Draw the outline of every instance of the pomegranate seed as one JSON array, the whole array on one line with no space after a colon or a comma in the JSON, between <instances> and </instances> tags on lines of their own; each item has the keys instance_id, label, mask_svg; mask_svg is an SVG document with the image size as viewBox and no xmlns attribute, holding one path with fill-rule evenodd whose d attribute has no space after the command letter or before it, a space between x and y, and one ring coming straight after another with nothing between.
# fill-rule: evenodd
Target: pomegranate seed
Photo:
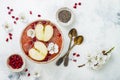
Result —
<instances>
[{"instance_id":1,"label":"pomegranate seed","mask_svg":"<svg viewBox=\"0 0 120 80\"><path fill-rule=\"evenodd\" d=\"M27 70L29 69L25 69L25 72L29 71Z\"/></svg>"},{"instance_id":2,"label":"pomegranate seed","mask_svg":"<svg viewBox=\"0 0 120 80\"><path fill-rule=\"evenodd\" d=\"M32 15L32 11L28 12L31 14L29 15Z\"/></svg>"},{"instance_id":3,"label":"pomegranate seed","mask_svg":"<svg viewBox=\"0 0 120 80\"><path fill-rule=\"evenodd\" d=\"M78 57L80 57L80 54L75 55Z\"/></svg>"},{"instance_id":4,"label":"pomegranate seed","mask_svg":"<svg viewBox=\"0 0 120 80\"><path fill-rule=\"evenodd\" d=\"M11 13L13 10L14 9L10 9Z\"/></svg>"},{"instance_id":5,"label":"pomegranate seed","mask_svg":"<svg viewBox=\"0 0 120 80\"><path fill-rule=\"evenodd\" d=\"M45 25L46 23L46 21L42 21L42 24Z\"/></svg>"},{"instance_id":6,"label":"pomegranate seed","mask_svg":"<svg viewBox=\"0 0 120 80\"><path fill-rule=\"evenodd\" d=\"M8 12L9 16L11 13L12 12Z\"/></svg>"},{"instance_id":7,"label":"pomegranate seed","mask_svg":"<svg viewBox=\"0 0 120 80\"><path fill-rule=\"evenodd\" d=\"M39 15L38 13L38 17L41 17L40 13Z\"/></svg>"},{"instance_id":8,"label":"pomegranate seed","mask_svg":"<svg viewBox=\"0 0 120 80\"><path fill-rule=\"evenodd\" d=\"M56 29L56 26L53 26L54 29Z\"/></svg>"},{"instance_id":9,"label":"pomegranate seed","mask_svg":"<svg viewBox=\"0 0 120 80\"><path fill-rule=\"evenodd\" d=\"M11 41L12 39L12 37L10 36Z\"/></svg>"},{"instance_id":10,"label":"pomegranate seed","mask_svg":"<svg viewBox=\"0 0 120 80\"><path fill-rule=\"evenodd\" d=\"M77 5L73 6L74 9L78 8L75 6Z\"/></svg>"},{"instance_id":11,"label":"pomegranate seed","mask_svg":"<svg viewBox=\"0 0 120 80\"><path fill-rule=\"evenodd\" d=\"M37 40L35 36L33 39L33 42L37 42L35 41Z\"/></svg>"},{"instance_id":12,"label":"pomegranate seed","mask_svg":"<svg viewBox=\"0 0 120 80\"><path fill-rule=\"evenodd\" d=\"M78 61L74 59L73 62L77 62Z\"/></svg>"},{"instance_id":13,"label":"pomegranate seed","mask_svg":"<svg viewBox=\"0 0 120 80\"><path fill-rule=\"evenodd\" d=\"M14 23L15 24L17 24L15 20Z\"/></svg>"},{"instance_id":14,"label":"pomegranate seed","mask_svg":"<svg viewBox=\"0 0 120 80\"><path fill-rule=\"evenodd\" d=\"M18 16L17 18L16 16L16 20L19 20Z\"/></svg>"},{"instance_id":15,"label":"pomegranate seed","mask_svg":"<svg viewBox=\"0 0 120 80\"><path fill-rule=\"evenodd\" d=\"M58 37L61 37L61 34L58 34Z\"/></svg>"},{"instance_id":16,"label":"pomegranate seed","mask_svg":"<svg viewBox=\"0 0 120 80\"><path fill-rule=\"evenodd\" d=\"M8 40L10 39L6 38L6 42L8 42Z\"/></svg>"},{"instance_id":17,"label":"pomegranate seed","mask_svg":"<svg viewBox=\"0 0 120 80\"><path fill-rule=\"evenodd\" d=\"M7 9L9 10L10 8L8 5Z\"/></svg>"},{"instance_id":18,"label":"pomegranate seed","mask_svg":"<svg viewBox=\"0 0 120 80\"><path fill-rule=\"evenodd\" d=\"M12 16L13 20L15 17L16 16Z\"/></svg>"},{"instance_id":19,"label":"pomegranate seed","mask_svg":"<svg viewBox=\"0 0 120 80\"><path fill-rule=\"evenodd\" d=\"M78 5L81 5L81 2L79 2Z\"/></svg>"},{"instance_id":20,"label":"pomegranate seed","mask_svg":"<svg viewBox=\"0 0 120 80\"><path fill-rule=\"evenodd\" d=\"M75 54L77 53L73 53L73 56L77 55Z\"/></svg>"},{"instance_id":21,"label":"pomegranate seed","mask_svg":"<svg viewBox=\"0 0 120 80\"><path fill-rule=\"evenodd\" d=\"M77 5L77 3L74 4Z\"/></svg>"},{"instance_id":22,"label":"pomegranate seed","mask_svg":"<svg viewBox=\"0 0 120 80\"><path fill-rule=\"evenodd\" d=\"M30 73L28 73L28 78L30 75Z\"/></svg>"},{"instance_id":23,"label":"pomegranate seed","mask_svg":"<svg viewBox=\"0 0 120 80\"><path fill-rule=\"evenodd\" d=\"M12 36L12 33L9 33L9 36Z\"/></svg>"}]
</instances>

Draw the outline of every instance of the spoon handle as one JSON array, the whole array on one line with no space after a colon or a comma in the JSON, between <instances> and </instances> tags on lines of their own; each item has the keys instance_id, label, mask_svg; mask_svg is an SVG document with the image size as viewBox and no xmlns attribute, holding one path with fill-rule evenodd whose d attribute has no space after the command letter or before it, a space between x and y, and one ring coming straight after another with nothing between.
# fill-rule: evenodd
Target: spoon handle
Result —
<instances>
[{"instance_id":1,"label":"spoon handle","mask_svg":"<svg viewBox=\"0 0 120 80\"><path fill-rule=\"evenodd\" d=\"M58 66L63 62L64 56L61 57L57 60L56 65Z\"/></svg>"},{"instance_id":2,"label":"spoon handle","mask_svg":"<svg viewBox=\"0 0 120 80\"><path fill-rule=\"evenodd\" d=\"M64 62L64 66L67 67L69 62L69 56L70 52L73 48L75 45L73 45L67 52L65 56Z\"/></svg>"},{"instance_id":3,"label":"spoon handle","mask_svg":"<svg viewBox=\"0 0 120 80\"><path fill-rule=\"evenodd\" d=\"M69 62L69 58L68 55L67 55L64 60L64 66L67 67Z\"/></svg>"},{"instance_id":4,"label":"spoon handle","mask_svg":"<svg viewBox=\"0 0 120 80\"><path fill-rule=\"evenodd\" d=\"M71 46L72 42L72 38L70 38L70 41L68 49L69 50Z\"/></svg>"}]
</instances>

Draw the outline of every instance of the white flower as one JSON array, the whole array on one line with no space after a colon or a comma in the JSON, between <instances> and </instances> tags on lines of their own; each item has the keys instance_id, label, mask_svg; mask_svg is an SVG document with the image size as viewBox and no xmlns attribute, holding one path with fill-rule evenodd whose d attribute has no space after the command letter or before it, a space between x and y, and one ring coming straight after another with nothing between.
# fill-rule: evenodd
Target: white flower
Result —
<instances>
[{"instance_id":1,"label":"white flower","mask_svg":"<svg viewBox=\"0 0 120 80\"><path fill-rule=\"evenodd\" d=\"M93 66L92 65L91 69L96 70L97 70L101 69L103 65L99 64L97 64Z\"/></svg>"},{"instance_id":2,"label":"white flower","mask_svg":"<svg viewBox=\"0 0 120 80\"><path fill-rule=\"evenodd\" d=\"M94 56L93 56L90 54L88 54L86 58L87 59L86 66L87 66L92 69L94 70L98 70L101 69L102 65L103 64L99 64L98 61L98 55Z\"/></svg>"},{"instance_id":3,"label":"white flower","mask_svg":"<svg viewBox=\"0 0 120 80\"><path fill-rule=\"evenodd\" d=\"M41 76L40 73L41 72L34 72L33 76L36 78L39 78Z\"/></svg>"},{"instance_id":4,"label":"white flower","mask_svg":"<svg viewBox=\"0 0 120 80\"><path fill-rule=\"evenodd\" d=\"M101 65L106 63L107 57L108 56L101 54L103 53L99 53L97 56L97 58L98 64L102 64Z\"/></svg>"},{"instance_id":5,"label":"white flower","mask_svg":"<svg viewBox=\"0 0 120 80\"><path fill-rule=\"evenodd\" d=\"M27 18L26 14L22 13L18 15L20 16L19 17L21 22L26 23L28 22L28 16Z\"/></svg>"},{"instance_id":6,"label":"white flower","mask_svg":"<svg viewBox=\"0 0 120 80\"><path fill-rule=\"evenodd\" d=\"M97 62L96 57L95 57L90 54L88 54L86 58L87 60L86 66L87 65L89 67L91 67L95 65L96 63L97 65Z\"/></svg>"},{"instance_id":7,"label":"white flower","mask_svg":"<svg viewBox=\"0 0 120 80\"><path fill-rule=\"evenodd\" d=\"M36 37L35 36L35 31L33 29L29 29L27 32L27 36L31 37L32 38Z\"/></svg>"},{"instance_id":8,"label":"white flower","mask_svg":"<svg viewBox=\"0 0 120 80\"><path fill-rule=\"evenodd\" d=\"M58 50L58 45L51 42L50 44L49 42L48 49L49 53L52 54L56 53L60 50Z\"/></svg>"},{"instance_id":9,"label":"white flower","mask_svg":"<svg viewBox=\"0 0 120 80\"><path fill-rule=\"evenodd\" d=\"M14 29L13 28L10 24L6 23L3 25L4 30L9 33L10 32Z\"/></svg>"}]
</instances>

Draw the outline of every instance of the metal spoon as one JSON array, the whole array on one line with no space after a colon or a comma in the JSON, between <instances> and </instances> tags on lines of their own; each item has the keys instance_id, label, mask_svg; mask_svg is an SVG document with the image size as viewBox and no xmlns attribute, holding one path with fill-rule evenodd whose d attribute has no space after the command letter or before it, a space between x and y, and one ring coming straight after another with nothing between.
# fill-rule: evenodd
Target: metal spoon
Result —
<instances>
[{"instance_id":1,"label":"metal spoon","mask_svg":"<svg viewBox=\"0 0 120 80\"><path fill-rule=\"evenodd\" d=\"M75 47L73 46L80 45L83 41L84 40L83 36L78 36L74 38L74 43L72 47L70 48L66 54L64 64L64 66L68 66L69 58L70 51Z\"/></svg>"},{"instance_id":2,"label":"metal spoon","mask_svg":"<svg viewBox=\"0 0 120 80\"><path fill-rule=\"evenodd\" d=\"M70 30L68 34L69 38L70 38L70 42L68 50L70 49L72 41L73 38L77 36L77 30L74 28Z\"/></svg>"},{"instance_id":3,"label":"metal spoon","mask_svg":"<svg viewBox=\"0 0 120 80\"><path fill-rule=\"evenodd\" d=\"M68 34L68 35L70 39L70 41L68 49L69 50L71 46L72 40L73 38L77 36L77 30L74 28L70 30ZM66 55L65 53L65 55L58 59L58 61L56 63L57 67L58 66L62 63L64 58ZM67 50L67 52L68 52L68 51Z\"/></svg>"}]
</instances>

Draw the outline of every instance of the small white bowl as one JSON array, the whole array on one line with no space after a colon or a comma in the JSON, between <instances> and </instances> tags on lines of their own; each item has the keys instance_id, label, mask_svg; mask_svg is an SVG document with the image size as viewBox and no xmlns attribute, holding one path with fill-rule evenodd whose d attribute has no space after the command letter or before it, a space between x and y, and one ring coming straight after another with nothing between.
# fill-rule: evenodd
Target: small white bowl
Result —
<instances>
[{"instance_id":1,"label":"small white bowl","mask_svg":"<svg viewBox=\"0 0 120 80\"><path fill-rule=\"evenodd\" d=\"M20 72L24 70L25 66L25 59L23 58L24 57L19 54L14 54L10 55L7 59L7 65L9 69L13 72ZM21 68L17 69L13 69L9 64L8 61L9 63L9 58L14 55L18 55L21 56L22 60L23 60L23 64Z\"/></svg>"},{"instance_id":2,"label":"small white bowl","mask_svg":"<svg viewBox=\"0 0 120 80\"><path fill-rule=\"evenodd\" d=\"M56 18L58 23L63 26L68 26L73 23L74 19L74 15L72 10L66 7L65 7L58 9L58 10L56 14ZM69 21L65 23L60 21L58 17L59 12L63 11L61 10L65 10L70 12L71 13L71 17Z\"/></svg>"}]
</instances>

